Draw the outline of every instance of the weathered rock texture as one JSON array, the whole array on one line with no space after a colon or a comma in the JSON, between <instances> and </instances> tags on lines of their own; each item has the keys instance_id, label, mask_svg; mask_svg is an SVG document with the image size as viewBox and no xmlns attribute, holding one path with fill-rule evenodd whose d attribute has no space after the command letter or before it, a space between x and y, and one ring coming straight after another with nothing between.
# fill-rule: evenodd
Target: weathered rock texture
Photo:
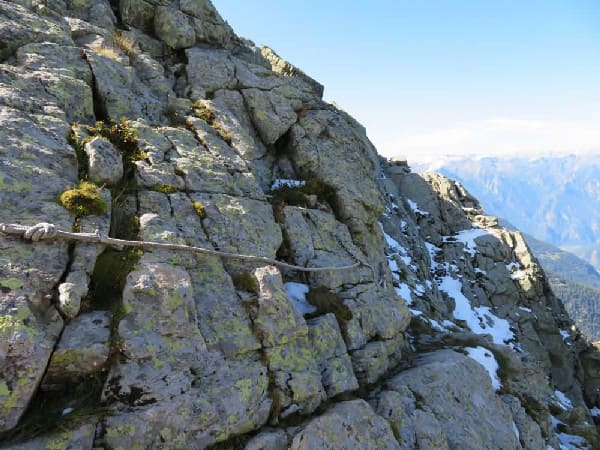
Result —
<instances>
[{"instance_id":1,"label":"weathered rock texture","mask_svg":"<svg viewBox=\"0 0 600 450\"><path fill-rule=\"evenodd\" d=\"M55 0L0 1L0 222L30 225L48 221L65 230L98 231L113 237L189 245L274 258L302 266L321 267L362 264L353 270L305 273L273 266L183 252L106 249L97 245L48 240L33 243L0 234L0 439L5 448L125 448L204 449L223 442L224 448L557 449L568 441L590 446L599 445L590 408L599 407L600 356L581 340L520 235L501 228L459 184L436 174L414 175L403 163L382 161L360 125L346 113L320 99L324 87L271 51L237 37L208 0ZM58 198L83 180L98 184L97 195L74 208ZM304 293L292 301L292 286Z\"/></svg>"}]
</instances>

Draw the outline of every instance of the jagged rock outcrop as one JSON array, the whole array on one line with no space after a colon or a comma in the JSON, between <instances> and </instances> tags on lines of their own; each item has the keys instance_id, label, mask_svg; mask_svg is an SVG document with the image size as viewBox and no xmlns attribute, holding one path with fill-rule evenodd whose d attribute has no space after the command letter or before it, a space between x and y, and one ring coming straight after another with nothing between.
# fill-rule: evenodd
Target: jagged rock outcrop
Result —
<instances>
[{"instance_id":1,"label":"jagged rock outcrop","mask_svg":"<svg viewBox=\"0 0 600 450\"><path fill-rule=\"evenodd\" d=\"M324 87L271 51L237 37L208 0L0 1L0 202L2 223L54 223L59 229L98 233L116 238L170 243L271 258L304 267L335 267L359 264L351 270L311 272L205 254L160 249L106 248L98 244L51 239L29 242L15 235L0 234L0 438L5 448L208 448L217 444L229 448L474 448L537 449L599 445L592 415L596 411L599 361L596 351L581 341L520 234L502 229L459 184L437 174L413 175L405 163L382 161L360 125L346 113L320 99Z\"/></svg>"}]
</instances>

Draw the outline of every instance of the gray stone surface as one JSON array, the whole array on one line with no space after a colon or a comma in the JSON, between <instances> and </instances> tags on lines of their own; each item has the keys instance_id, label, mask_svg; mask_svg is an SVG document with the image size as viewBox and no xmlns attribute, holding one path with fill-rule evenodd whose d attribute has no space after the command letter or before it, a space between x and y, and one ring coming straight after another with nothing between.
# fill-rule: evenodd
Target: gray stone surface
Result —
<instances>
[{"instance_id":1,"label":"gray stone surface","mask_svg":"<svg viewBox=\"0 0 600 450\"><path fill-rule=\"evenodd\" d=\"M154 25L154 31L157 37L167 44L170 48L178 49L190 47L196 42L196 36L194 30L187 15L176 9L169 7L158 6L155 10Z\"/></svg>"},{"instance_id":2,"label":"gray stone surface","mask_svg":"<svg viewBox=\"0 0 600 450\"><path fill-rule=\"evenodd\" d=\"M100 137L95 137L84 145L84 150L87 156L88 162L88 174L90 181L100 185L106 184L110 185L117 184L121 179L123 175L123 170L122 157L109 141Z\"/></svg>"},{"instance_id":3,"label":"gray stone surface","mask_svg":"<svg viewBox=\"0 0 600 450\"><path fill-rule=\"evenodd\" d=\"M434 415L440 426L429 424L419 416L413 419L416 434L422 433L430 439L442 432L447 437L448 449L516 449L520 447L513 428L513 419L510 410L494 392L488 374L478 363L467 357L451 350L443 350L421 356L415 367L409 369L390 379L386 383L387 388L402 393L407 386L419 403L418 409ZM402 423L397 423L398 428L402 428ZM494 411L493 415L488 414L490 410ZM397 408L403 407L398 403Z\"/></svg>"},{"instance_id":4,"label":"gray stone surface","mask_svg":"<svg viewBox=\"0 0 600 450\"><path fill-rule=\"evenodd\" d=\"M365 401L360 400L339 403L324 414L308 423L304 429L294 436L290 449L343 449L347 448L362 449L401 449L400 445L395 439L391 427L383 418L379 417Z\"/></svg>"},{"instance_id":5,"label":"gray stone surface","mask_svg":"<svg viewBox=\"0 0 600 450\"><path fill-rule=\"evenodd\" d=\"M42 382L42 389L51 389L68 385L75 385L86 376L92 375L105 367L109 354L109 347L111 314L104 311L94 311L89 313L82 314L65 326L64 330L50 360L47 371Z\"/></svg>"},{"instance_id":6,"label":"gray stone surface","mask_svg":"<svg viewBox=\"0 0 600 450\"><path fill-rule=\"evenodd\" d=\"M46 372L45 387L69 390L75 379L107 361L99 423L67 421L21 448L203 448L232 439L223 446L245 443L250 448L520 448L559 447L552 415L562 422L561 432L584 436L591 449L600 446L587 405L598 407L598 352L579 340L561 303L550 293L545 276L519 234L502 229L460 184L436 174L415 175L402 160L389 163L378 156L361 125L339 108L322 102L322 86L271 51L237 37L208 0L47 0L0 1L0 220L30 225L46 221L65 231L70 229L268 257L311 267L363 264L347 272L306 273L202 254L149 249L142 252L116 251L112 271L95 262L105 248L97 244L44 240L33 243L0 234L0 433L13 430L27 409L41 406L35 394ZM66 140L71 132L85 139L84 125L125 116L138 135L140 159L119 169L119 156L112 151L90 153L89 178L112 188L101 191L111 209L102 216L75 217L56 201L62 192L77 185L80 172L75 150ZM293 308L282 286L288 281L304 282L313 294L319 288L339 297L338 318L325 307L308 321ZM274 205L271 187L280 178L325 182L334 189L330 198L292 195ZM495 393L482 366L456 351L476 345L486 347L498 362L503 394ZM106 361L106 321L97 324L105 334L98 339L87 319L99 314L93 307L114 310L110 354ZM492 325L505 324L515 338L493 344ZM480 317L481 329L454 316L456 305ZM461 233L475 227L486 231L471 243L460 242ZM558 404L556 390L564 392L574 405L565 409ZM355 390L370 401L345 401ZM116 288L106 295L100 290L113 280ZM457 283L451 293L444 282Z\"/></svg>"},{"instance_id":7,"label":"gray stone surface","mask_svg":"<svg viewBox=\"0 0 600 450\"><path fill-rule=\"evenodd\" d=\"M96 423L82 425L75 429L66 432L52 433L48 435L27 441L20 444L11 445L7 447L2 447L12 450L38 450L61 449L92 449L94 445Z\"/></svg>"},{"instance_id":8,"label":"gray stone surface","mask_svg":"<svg viewBox=\"0 0 600 450\"><path fill-rule=\"evenodd\" d=\"M186 69L191 98L205 98L207 93L211 93L219 89L232 88L236 85L235 76L235 67L228 52L220 49L202 48L193 48L185 51L188 61Z\"/></svg>"},{"instance_id":9,"label":"gray stone surface","mask_svg":"<svg viewBox=\"0 0 600 450\"><path fill-rule=\"evenodd\" d=\"M330 313L320 317L313 319L308 322L309 337L314 350L315 358L317 360L322 377L321 380L328 397L333 397L344 392L352 391L358 389L358 383L354 374L351 361L346 349L339 327L334 315Z\"/></svg>"}]
</instances>

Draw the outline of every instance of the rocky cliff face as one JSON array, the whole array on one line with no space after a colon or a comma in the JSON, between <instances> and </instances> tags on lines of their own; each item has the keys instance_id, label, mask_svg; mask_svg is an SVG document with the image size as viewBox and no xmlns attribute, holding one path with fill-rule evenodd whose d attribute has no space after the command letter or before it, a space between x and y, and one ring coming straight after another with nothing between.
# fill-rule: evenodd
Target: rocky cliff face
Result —
<instances>
[{"instance_id":1,"label":"rocky cliff face","mask_svg":"<svg viewBox=\"0 0 600 450\"><path fill-rule=\"evenodd\" d=\"M312 268L356 265L350 270L310 272L232 258L165 249L107 248L99 244L53 238L31 242L11 234L0 235L0 431L5 448L169 448L314 449L318 448L495 449L591 448L599 443L592 412L597 411L600 360L578 335L519 233L503 230L459 184L437 174L417 176L404 165L381 160L358 122L321 99L322 86L272 52L237 37L208 0L123 0L119 2L74 0L0 0L0 198L2 222L28 225L46 221L65 231L94 232L116 238L179 244L270 258Z\"/></svg>"}]
</instances>

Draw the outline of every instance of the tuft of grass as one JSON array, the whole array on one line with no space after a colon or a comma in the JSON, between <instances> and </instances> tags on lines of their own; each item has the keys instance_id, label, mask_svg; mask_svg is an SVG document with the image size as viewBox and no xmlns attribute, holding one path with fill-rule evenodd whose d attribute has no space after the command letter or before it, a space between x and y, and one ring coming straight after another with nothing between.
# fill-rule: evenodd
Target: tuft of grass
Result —
<instances>
[{"instance_id":1,"label":"tuft of grass","mask_svg":"<svg viewBox=\"0 0 600 450\"><path fill-rule=\"evenodd\" d=\"M285 206L299 206L307 208L312 206L309 196L315 195L320 203L328 204L335 214L337 210L337 192L335 188L322 180L314 178L309 180L302 186L293 186L285 185L272 191L273 198L272 201L275 220L282 224L284 218L283 210Z\"/></svg>"},{"instance_id":2,"label":"tuft of grass","mask_svg":"<svg viewBox=\"0 0 600 450\"><path fill-rule=\"evenodd\" d=\"M212 125L216 119L214 112L210 109L200 100L195 100L192 105L194 115L199 118L203 120L207 123L212 126Z\"/></svg>"},{"instance_id":3,"label":"tuft of grass","mask_svg":"<svg viewBox=\"0 0 600 450\"><path fill-rule=\"evenodd\" d=\"M232 136L223 126L216 122L216 116L212 110L202 102L200 100L196 100L192 105L192 110L195 116L201 119L211 126L220 138L230 146L232 142Z\"/></svg>"},{"instance_id":4,"label":"tuft of grass","mask_svg":"<svg viewBox=\"0 0 600 450\"><path fill-rule=\"evenodd\" d=\"M60 195L58 200L61 205L74 214L79 217L91 215L103 215L107 210L107 206L106 202L101 194L99 187L92 183L85 181L80 181L77 187L65 191Z\"/></svg>"},{"instance_id":5,"label":"tuft of grass","mask_svg":"<svg viewBox=\"0 0 600 450\"><path fill-rule=\"evenodd\" d=\"M113 38L116 46L124 52L129 58L131 63L138 57L138 52L136 48L137 40L131 35L126 34L121 30L117 30L114 35Z\"/></svg>"},{"instance_id":6,"label":"tuft of grass","mask_svg":"<svg viewBox=\"0 0 600 450\"><path fill-rule=\"evenodd\" d=\"M78 179L87 179L87 175L88 159L87 155L84 150L84 146L85 142L79 135L81 128L78 124L73 124L70 131L68 138L68 142L74 149L76 154L78 166Z\"/></svg>"},{"instance_id":7,"label":"tuft of grass","mask_svg":"<svg viewBox=\"0 0 600 450\"><path fill-rule=\"evenodd\" d=\"M90 48L91 50L100 55L113 60L117 62L121 62L121 56L115 48L109 46L103 45L98 45Z\"/></svg>"},{"instance_id":8,"label":"tuft of grass","mask_svg":"<svg viewBox=\"0 0 600 450\"><path fill-rule=\"evenodd\" d=\"M205 207L200 201L193 201L193 207L195 211L199 218L203 220L203 219L207 218L207 215Z\"/></svg>"},{"instance_id":9,"label":"tuft of grass","mask_svg":"<svg viewBox=\"0 0 600 450\"><path fill-rule=\"evenodd\" d=\"M111 120L108 124L103 121L99 121L93 126L88 126L88 131L91 137L96 136L102 136L111 142L128 160L133 161L145 159L148 156L143 152L139 150L138 143L139 136L136 129L132 127L130 122L126 118L122 118L117 122Z\"/></svg>"},{"instance_id":10,"label":"tuft of grass","mask_svg":"<svg viewBox=\"0 0 600 450\"><path fill-rule=\"evenodd\" d=\"M334 313L338 322L345 322L351 320L353 316L352 312L348 306L344 304L340 296L322 285L318 287L310 290L309 291L306 297L309 303L317 308L317 311L306 316L309 318L316 317L328 313Z\"/></svg>"}]
</instances>

